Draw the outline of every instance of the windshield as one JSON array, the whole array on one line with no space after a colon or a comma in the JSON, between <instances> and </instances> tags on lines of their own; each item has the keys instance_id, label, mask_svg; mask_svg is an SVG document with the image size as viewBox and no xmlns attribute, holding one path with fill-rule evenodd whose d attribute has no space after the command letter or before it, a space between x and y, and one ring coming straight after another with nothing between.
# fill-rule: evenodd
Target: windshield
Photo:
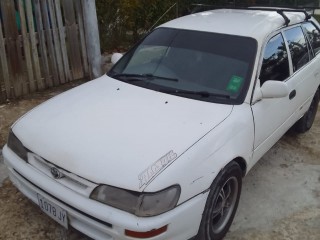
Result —
<instances>
[{"instance_id":1,"label":"windshield","mask_svg":"<svg viewBox=\"0 0 320 240\"><path fill-rule=\"evenodd\" d=\"M154 90L189 98L205 101L232 104L238 104L243 103L251 76L253 64L256 52L257 44L255 40L251 38L222 34L204 32L187 30L163 28L158 28L151 33L125 55L119 61L108 73L110 77L136 85Z\"/></svg>"}]
</instances>

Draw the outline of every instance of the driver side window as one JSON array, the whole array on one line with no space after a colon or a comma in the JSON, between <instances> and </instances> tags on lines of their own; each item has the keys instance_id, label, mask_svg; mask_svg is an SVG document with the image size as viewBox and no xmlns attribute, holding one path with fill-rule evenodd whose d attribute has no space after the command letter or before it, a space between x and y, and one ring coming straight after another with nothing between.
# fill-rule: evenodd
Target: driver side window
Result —
<instances>
[{"instance_id":1,"label":"driver side window","mask_svg":"<svg viewBox=\"0 0 320 240\"><path fill-rule=\"evenodd\" d=\"M281 34L280 33L270 39L266 46L264 53L262 65L260 73L260 81L261 87L265 81L270 80L277 80L282 81L289 77L289 65L288 56L285 43Z\"/></svg>"}]
</instances>

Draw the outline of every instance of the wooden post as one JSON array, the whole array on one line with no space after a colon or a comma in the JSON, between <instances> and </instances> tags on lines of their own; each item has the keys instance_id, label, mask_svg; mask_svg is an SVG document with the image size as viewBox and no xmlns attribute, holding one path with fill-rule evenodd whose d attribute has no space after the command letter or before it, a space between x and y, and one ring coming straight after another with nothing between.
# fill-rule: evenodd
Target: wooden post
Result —
<instances>
[{"instance_id":1,"label":"wooden post","mask_svg":"<svg viewBox=\"0 0 320 240\"><path fill-rule=\"evenodd\" d=\"M53 84L54 86L58 86L60 84L58 71L57 62L57 58L56 58L54 46L52 32L50 21L50 17L48 12L50 9L49 10L48 0L42 0L38 2L42 3L41 4L41 11L44 24L45 33L46 37L46 41L49 51L49 55L51 66L51 67L53 74Z\"/></svg>"},{"instance_id":2,"label":"wooden post","mask_svg":"<svg viewBox=\"0 0 320 240\"><path fill-rule=\"evenodd\" d=\"M5 89L7 99L11 97L10 95L11 91L11 85L9 73L7 58L6 54L5 45L5 41L2 29L2 22L0 18L0 59L2 70L3 77Z\"/></svg>"},{"instance_id":3,"label":"wooden post","mask_svg":"<svg viewBox=\"0 0 320 240\"><path fill-rule=\"evenodd\" d=\"M52 75L50 75L50 70L48 58L46 42L45 37L45 32L42 19L41 11L40 0L35 0L34 2L35 10L35 14L37 26L38 36L39 40L40 48L41 61L43 65L45 78L45 87L53 86L53 82Z\"/></svg>"},{"instance_id":4,"label":"wooden post","mask_svg":"<svg viewBox=\"0 0 320 240\"><path fill-rule=\"evenodd\" d=\"M25 0L26 7L27 21L31 45L31 54L33 61L35 74L38 90L40 90L44 89L44 83L41 74L40 64L39 60L39 56L37 47L37 43L35 31L35 26L33 14L32 4L31 0L27 0L26 2ZM34 80L35 79L31 80L34 81ZM31 82L30 85L31 87Z\"/></svg>"},{"instance_id":5,"label":"wooden post","mask_svg":"<svg viewBox=\"0 0 320 240\"><path fill-rule=\"evenodd\" d=\"M101 76L101 58L100 41L98 27L98 22L97 17L95 0L82 0L82 5L83 9L85 32L86 36L87 50L90 67L90 71L93 78L96 78Z\"/></svg>"},{"instance_id":6,"label":"wooden post","mask_svg":"<svg viewBox=\"0 0 320 240\"><path fill-rule=\"evenodd\" d=\"M21 49L19 39L18 40L19 35L18 28L16 22L16 12L15 8L14 1L10 0L1 0L0 2L1 6L3 25L6 41L7 58L9 70L9 75L13 88L13 95L7 92L7 96L20 97L23 93L23 88L25 88L25 73L24 75L21 59L22 58L20 53Z\"/></svg>"},{"instance_id":7,"label":"wooden post","mask_svg":"<svg viewBox=\"0 0 320 240\"><path fill-rule=\"evenodd\" d=\"M70 62L70 64L72 72L72 78L73 80L78 79L80 79L84 77L83 68L81 63L81 59L79 35L78 26L76 21L75 8L74 1L67 0L61 1L62 5L64 14L65 22L65 29L67 40L66 39L68 46L68 54Z\"/></svg>"},{"instance_id":8,"label":"wooden post","mask_svg":"<svg viewBox=\"0 0 320 240\"><path fill-rule=\"evenodd\" d=\"M24 52L24 54L26 62L28 76L29 82L30 91L33 92L36 90L35 81L33 71L32 60L30 50L30 44L29 39L30 33L28 36L27 28L25 12L24 5L22 0L19 0L18 2L18 6L20 15L20 19L21 25L20 23L21 28L21 32L23 40ZM23 93L25 94L29 92L27 91Z\"/></svg>"},{"instance_id":9,"label":"wooden post","mask_svg":"<svg viewBox=\"0 0 320 240\"><path fill-rule=\"evenodd\" d=\"M54 50L56 58L57 64L57 68L59 76L60 82L62 84L66 82L64 72L62 55L61 51L61 47L59 37L59 32L57 27L56 18L56 14L54 6L53 0L48 0L48 7L50 20L50 24L52 31L53 38L54 44Z\"/></svg>"},{"instance_id":10,"label":"wooden post","mask_svg":"<svg viewBox=\"0 0 320 240\"><path fill-rule=\"evenodd\" d=\"M81 53L84 72L85 76L88 76L89 74L88 58L87 53L85 35L84 23L83 16L82 5L81 1L75 1L76 12L78 23L78 27L80 35Z\"/></svg>"},{"instance_id":11,"label":"wooden post","mask_svg":"<svg viewBox=\"0 0 320 240\"><path fill-rule=\"evenodd\" d=\"M61 6L60 1L56 1L58 0L54 1L56 14L58 27L59 35L61 44L62 56L63 60L64 72L66 77L66 81L68 82L72 80L71 78L69 62L67 53L66 40L65 33L65 29L63 25L63 22L61 10Z\"/></svg>"}]
</instances>

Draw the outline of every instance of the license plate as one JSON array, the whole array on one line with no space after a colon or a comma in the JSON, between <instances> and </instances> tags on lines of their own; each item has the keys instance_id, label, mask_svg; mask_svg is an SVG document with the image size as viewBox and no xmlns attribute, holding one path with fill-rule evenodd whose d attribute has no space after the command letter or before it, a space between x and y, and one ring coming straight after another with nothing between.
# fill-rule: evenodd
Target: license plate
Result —
<instances>
[{"instance_id":1,"label":"license plate","mask_svg":"<svg viewBox=\"0 0 320 240\"><path fill-rule=\"evenodd\" d=\"M68 222L67 215L67 211L63 209L57 205L48 200L39 194L37 194L38 199L38 203L42 211L44 212L53 219L60 224L66 228L68 228Z\"/></svg>"}]
</instances>

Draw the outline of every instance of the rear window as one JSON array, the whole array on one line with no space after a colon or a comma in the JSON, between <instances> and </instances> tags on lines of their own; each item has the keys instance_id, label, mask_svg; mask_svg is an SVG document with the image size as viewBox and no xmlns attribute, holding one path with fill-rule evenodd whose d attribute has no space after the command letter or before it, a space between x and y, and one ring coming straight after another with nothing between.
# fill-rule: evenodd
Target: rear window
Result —
<instances>
[{"instance_id":1,"label":"rear window","mask_svg":"<svg viewBox=\"0 0 320 240\"><path fill-rule=\"evenodd\" d=\"M300 26L299 27L295 27L284 31L284 34L288 44L291 55L292 60L293 70L294 72L301 68L302 67L307 63L309 62L309 57L308 46L304 35Z\"/></svg>"},{"instance_id":2,"label":"rear window","mask_svg":"<svg viewBox=\"0 0 320 240\"><path fill-rule=\"evenodd\" d=\"M320 35L319 31L313 23L309 22L307 22L302 25L304 29L309 41L310 41L311 46L315 55L319 53L320 51Z\"/></svg>"}]
</instances>

